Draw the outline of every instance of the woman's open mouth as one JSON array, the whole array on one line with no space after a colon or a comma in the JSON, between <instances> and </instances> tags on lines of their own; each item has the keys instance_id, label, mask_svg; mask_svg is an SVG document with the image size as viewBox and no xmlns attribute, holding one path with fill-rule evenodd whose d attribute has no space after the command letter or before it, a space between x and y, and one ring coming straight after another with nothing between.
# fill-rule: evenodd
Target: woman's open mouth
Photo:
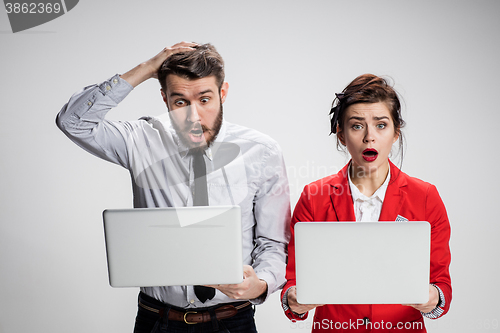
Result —
<instances>
[{"instance_id":1,"label":"woman's open mouth","mask_svg":"<svg viewBox=\"0 0 500 333\"><path fill-rule=\"evenodd\" d=\"M364 150L362 154L364 159L369 162L375 161L377 159L378 155L378 151L376 149L370 148L368 148Z\"/></svg>"}]
</instances>

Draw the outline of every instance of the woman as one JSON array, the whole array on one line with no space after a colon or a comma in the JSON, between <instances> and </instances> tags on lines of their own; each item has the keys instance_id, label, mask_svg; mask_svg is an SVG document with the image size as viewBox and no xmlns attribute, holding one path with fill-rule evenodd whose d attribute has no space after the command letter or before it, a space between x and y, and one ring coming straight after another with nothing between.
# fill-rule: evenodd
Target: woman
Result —
<instances>
[{"instance_id":1,"label":"woman","mask_svg":"<svg viewBox=\"0 0 500 333\"><path fill-rule=\"evenodd\" d=\"M450 226L445 208L435 186L407 175L400 170L388 159L393 145L399 140L399 147L403 148L401 129L404 125L398 95L385 79L366 73L353 80L334 101L335 106L331 111L331 131L337 135L337 147L345 147L351 156L351 161L337 174L321 179L306 186L295 208L291 226L292 236L288 249L287 281L282 293L282 302L286 315L293 320L304 320L309 310L316 308L312 332L328 331L359 332L385 331L426 332L422 317L437 318L448 312L452 296L449 266L451 258L449 248ZM308 221L397 221L428 221L431 225L431 251L429 301L424 304L402 305L315 305L298 303L296 297L295 276L294 223ZM365 202L370 202L370 208L366 208Z\"/></svg>"}]
</instances>

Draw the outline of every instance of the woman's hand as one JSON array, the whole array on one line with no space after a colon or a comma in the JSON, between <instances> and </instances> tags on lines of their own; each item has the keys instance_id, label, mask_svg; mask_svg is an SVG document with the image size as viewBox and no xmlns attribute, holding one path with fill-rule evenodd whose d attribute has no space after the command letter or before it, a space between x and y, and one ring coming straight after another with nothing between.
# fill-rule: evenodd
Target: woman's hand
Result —
<instances>
[{"instance_id":1,"label":"woman's hand","mask_svg":"<svg viewBox=\"0 0 500 333\"><path fill-rule=\"evenodd\" d=\"M294 286L289 289L287 297L288 303L289 308L295 313L300 315L305 313L319 306L322 306L322 304L302 304L298 303L297 298L296 290L296 286Z\"/></svg>"},{"instance_id":2,"label":"woman's hand","mask_svg":"<svg viewBox=\"0 0 500 333\"><path fill-rule=\"evenodd\" d=\"M429 285L429 300L427 303L421 304L405 304L406 306L410 306L424 313L426 313L430 312L435 309L437 305L439 302L439 294L438 290L435 286L431 285Z\"/></svg>"}]
</instances>

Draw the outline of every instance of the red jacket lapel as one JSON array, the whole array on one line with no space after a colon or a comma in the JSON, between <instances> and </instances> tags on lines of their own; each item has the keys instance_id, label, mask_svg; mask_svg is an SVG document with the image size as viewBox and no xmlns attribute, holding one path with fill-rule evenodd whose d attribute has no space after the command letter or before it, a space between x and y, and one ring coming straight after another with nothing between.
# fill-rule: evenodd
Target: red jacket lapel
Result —
<instances>
[{"instance_id":1,"label":"red jacket lapel","mask_svg":"<svg viewBox=\"0 0 500 333\"><path fill-rule=\"evenodd\" d=\"M395 221L406 199L407 194L404 189L407 184L406 175L402 172L389 160L391 177L385 196L379 221ZM356 221L352 199L348 179L348 173L349 163L332 178L330 185L332 187L332 191L330 195L330 199L338 221Z\"/></svg>"},{"instance_id":2,"label":"red jacket lapel","mask_svg":"<svg viewBox=\"0 0 500 333\"><path fill-rule=\"evenodd\" d=\"M402 172L389 160L391 177L385 196L380 216L379 221L395 221L406 199L407 194L404 188L405 188L407 184L406 175Z\"/></svg>"},{"instance_id":3,"label":"red jacket lapel","mask_svg":"<svg viewBox=\"0 0 500 333\"><path fill-rule=\"evenodd\" d=\"M332 192L330 196L333 207L338 221L356 221L351 193L348 181L348 170L350 163L349 163L336 175L338 176L332 179L336 180L331 183L332 188Z\"/></svg>"}]
</instances>

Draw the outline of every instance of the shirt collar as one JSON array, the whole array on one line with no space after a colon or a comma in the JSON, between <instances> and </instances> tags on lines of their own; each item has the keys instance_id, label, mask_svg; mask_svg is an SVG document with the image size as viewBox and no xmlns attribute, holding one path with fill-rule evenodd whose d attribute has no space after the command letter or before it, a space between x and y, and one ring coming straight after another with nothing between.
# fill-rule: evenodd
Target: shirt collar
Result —
<instances>
[{"instance_id":1,"label":"shirt collar","mask_svg":"<svg viewBox=\"0 0 500 333\"><path fill-rule=\"evenodd\" d=\"M351 179L350 172L349 170L348 173L348 180L351 192L352 197L354 202L357 200L366 201L370 200L377 199L377 198L383 203L388 185L390 180L390 169L384 182L375 192L371 197L368 197L359 191L359 190L353 183ZM347 169L350 170L350 167Z\"/></svg>"}]
</instances>

